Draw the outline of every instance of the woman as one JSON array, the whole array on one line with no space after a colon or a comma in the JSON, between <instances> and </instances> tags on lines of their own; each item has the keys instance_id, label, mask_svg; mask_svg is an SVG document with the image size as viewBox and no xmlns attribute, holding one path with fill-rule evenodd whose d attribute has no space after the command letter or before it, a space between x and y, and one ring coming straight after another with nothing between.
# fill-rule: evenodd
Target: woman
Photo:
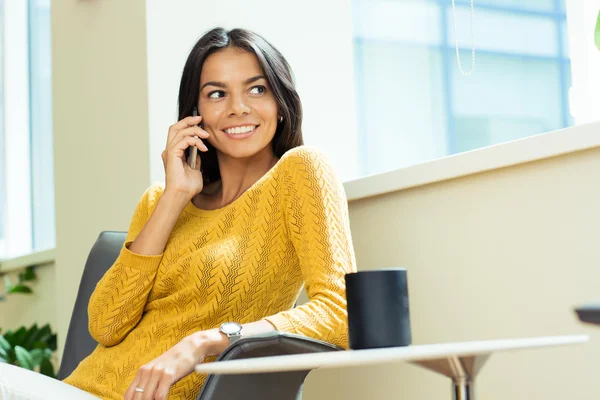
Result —
<instances>
[{"instance_id":1,"label":"woman","mask_svg":"<svg viewBox=\"0 0 600 400\"><path fill-rule=\"evenodd\" d=\"M152 185L142 197L132 219L125 244L117 260L97 285L89 303L90 333L100 344L64 382L104 399L195 399L206 377L192 372L195 364L213 360L237 338L277 330L301 334L347 347L346 309L344 275L356 270L344 190L323 155L302 145L302 109L289 66L281 54L260 36L240 28L228 32L219 28L206 33L193 48L184 68L179 94L179 122L170 127L163 157L166 176L165 185ZM194 170L188 164L186 148L199 149L198 164ZM304 284L310 301L298 307L292 307ZM195 106L200 116L193 118Z\"/></svg>"}]
</instances>

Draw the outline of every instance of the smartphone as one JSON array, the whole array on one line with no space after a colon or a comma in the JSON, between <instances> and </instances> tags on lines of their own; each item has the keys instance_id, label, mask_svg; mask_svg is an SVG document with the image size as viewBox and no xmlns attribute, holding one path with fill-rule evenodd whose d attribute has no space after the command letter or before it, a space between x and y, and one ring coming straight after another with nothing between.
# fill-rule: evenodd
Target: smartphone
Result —
<instances>
[{"instance_id":1,"label":"smartphone","mask_svg":"<svg viewBox=\"0 0 600 400\"><path fill-rule=\"evenodd\" d=\"M198 149L194 146L189 146L188 149L188 158L187 156L189 166L193 169L196 169L196 165L198 154ZM198 116L198 112L196 107L195 106L193 112L192 116ZM199 136L195 136L196 139Z\"/></svg>"}]
</instances>

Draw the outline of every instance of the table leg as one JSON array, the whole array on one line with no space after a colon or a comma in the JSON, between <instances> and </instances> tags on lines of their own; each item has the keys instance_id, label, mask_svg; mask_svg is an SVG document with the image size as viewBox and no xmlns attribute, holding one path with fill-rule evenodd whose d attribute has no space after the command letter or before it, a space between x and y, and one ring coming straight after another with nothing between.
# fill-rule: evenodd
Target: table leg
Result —
<instances>
[{"instance_id":1,"label":"table leg","mask_svg":"<svg viewBox=\"0 0 600 400\"><path fill-rule=\"evenodd\" d=\"M474 395L472 391L473 387L473 381L469 379L470 380L454 381L452 382L453 400L473 400L475 399Z\"/></svg>"},{"instance_id":2,"label":"table leg","mask_svg":"<svg viewBox=\"0 0 600 400\"><path fill-rule=\"evenodd\" d=\"M446 376L452 380L452 400L475 400L474 387L475 378L489 357L488 354L473 356L453 356L444 358L412 362L415 364Z\"/></svg>"}]
</instances>

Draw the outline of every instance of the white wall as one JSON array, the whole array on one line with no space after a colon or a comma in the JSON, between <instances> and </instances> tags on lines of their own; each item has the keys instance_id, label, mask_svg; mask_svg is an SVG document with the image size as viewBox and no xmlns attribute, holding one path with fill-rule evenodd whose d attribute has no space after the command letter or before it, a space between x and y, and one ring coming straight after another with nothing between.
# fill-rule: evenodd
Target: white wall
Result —
<instances>
[{"instance_id":1,"label":"white wall","mask_svg":"<svg viewBox=\"0 0 600 400\"><path fill-rule=\"evenodd\" d=\"M165 179L160 155L165 145L168 127L176 122L178 88L184 64L189 52L199 37L211 28L218 26L230 29L238 27L252 30L262 35L281 51L291 65L296 78L297 87L304 106L304 117L303 131L306 144L317 146L329 156L339 174L345 179L354 178L357 171L357 138L355 118L351 0L308 0L301 2L284 2L273 0L244 1L240 0L219 1L193 0L146 0L147 24L148 101L150 136L150 171L152 181Z\"/></svg>"}]
</instances>

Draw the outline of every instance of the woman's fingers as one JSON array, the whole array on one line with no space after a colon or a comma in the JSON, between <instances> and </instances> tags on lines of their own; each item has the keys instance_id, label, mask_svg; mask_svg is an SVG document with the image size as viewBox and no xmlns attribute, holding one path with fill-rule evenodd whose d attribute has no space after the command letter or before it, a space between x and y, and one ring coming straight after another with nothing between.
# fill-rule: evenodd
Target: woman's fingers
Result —
<instances>
[{"instance_id":1,"label":"woman's fingers","mask_svg":"<svg viewBox=\"0 0 600 400\"><path fill-rule=\"evenodd\" d=\"M197 116L193 117L191 116L185 118L170 126L168 133L167 146L178 132L189 127L193 127L197 125L201 122L202 118L201 116Z\"/></svg>"},{"instance_id":2,"label":"woman's fingers","mask_svg":"<svg viewBox=\"0 0 600 400\"><path fill-rule=\"evenodd\" d=\"M168 144L167 147L168 148L178 142L184 137L196 137L206 139L209 137L209 134L200 127L191 127L178 132Z\"/></svg>"},{"instance_id":3,"label":"woman's fingers","mask_svg":"<svg viewBox=\"0 0 600 400\"><path fill-rule=\"evenodd\" d=\"M161 379L156 390L154 399L159 400L166 400L169 390L171 386L174 382L176 377L175 373L172 369L168 368L164 370Z\"/></svg>"},{"instance_id":4,"label":"woman's fingers","mask_svg":"<svg viewBox=\"0 0 600 400\"><path fill-rule=\"evenodd\" d=\"M137 373L133 381L126 391L124 396L124 400L133 400L135 393L134 389L138 386L140 378L139 372Z\"/></svg>"},{"instance_id":5,"label":"woman's fingers","mask_svg":"<svg viewBox=\"0 0 600 400\"><path fill-rule=\"evenodd\" d=\"M167 160L174 156L182 160L182 161L186 161L186 151L188 147L193 146L199 150L205 152L209 150L200 138L188 136L182 138L179 142L167 149L162 153L163 162L167 163Z\"/></svg>"},{"instance_id":6,"label":"woman's fingers","mask_svg":"<svg viewBox=\"0 0 600 400\"><path fill-rule=\"evenodd\" d=\"M184 151L190 146L194 146L201 151L208 151L208 147L204 144L202 140L197 137L189 136L185 136L187 137L184 137L175 145L173 149L175 150L179 150Z\"/></svg>"},{"instance_id":7,"label":"woman's fingers","mask_svg":"<svg viewBox=\"0 0 600 400\"><path fill-rule=\"evenodd\" d=\"M126 400L143 400L146 388L151 375L151 369L152 367L148 365L144 365L139 369L137 374L132 383L128 389L124 398ZM136 388L142 389L143 391L136 390Z\"/></svg>"},{"instance_id":8,"label":"woman's fingers","mask_svg":"<svg viewBox=\"0 0 600 400\"><path fill-rule=\"evenodd\" d=\"M144 394L143 392L142 400L155 400L156 390L160 382L163 378L164 368L156 365L151 368L150 377L144 389Z\"/></svg>"}]
</instances>

